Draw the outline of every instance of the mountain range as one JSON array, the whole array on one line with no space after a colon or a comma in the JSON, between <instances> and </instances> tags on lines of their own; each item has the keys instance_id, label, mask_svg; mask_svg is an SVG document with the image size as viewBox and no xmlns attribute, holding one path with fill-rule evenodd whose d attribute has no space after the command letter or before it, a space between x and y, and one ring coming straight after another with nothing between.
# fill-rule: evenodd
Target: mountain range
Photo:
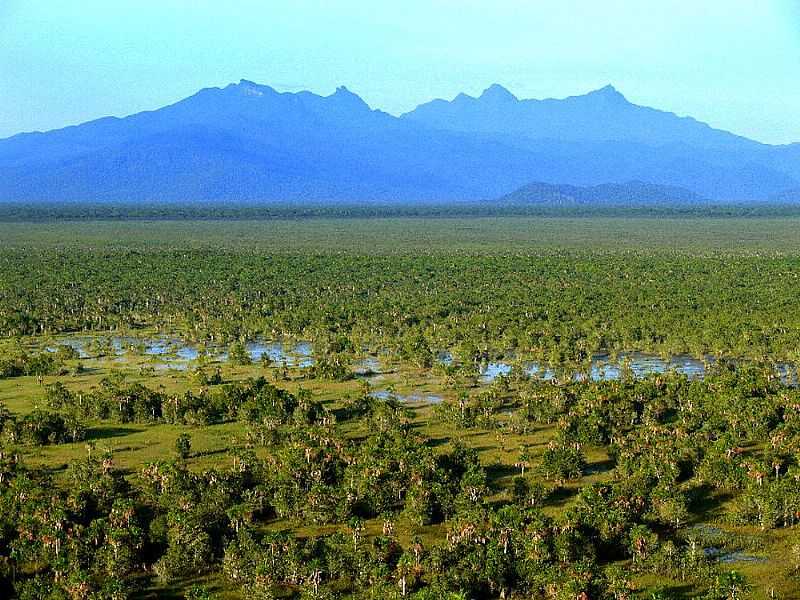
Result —
<instances>
[{"instance_id":1,"label":"mountain range","mask_svg":"<svg viewBox=\"0 0 800 600\"><path fill-rule=\"evenodd\" d=\"M270 87L244 80L221 88L207 88L170 106L121 118L110 117L44 133L24 133L0 141L0 201L182 202L339 201L437 201L494 200L527 188L528 200L537 185L588 187L593 191L576 195L580 198L645 201L704 199L719 201L755 201L795 198L800 187L800 144L771 146L723 131L688 117L633 104L611 86L579 96L562 99L520 100L500 85L491 86L477 98L461 94L451 101L434 100L398 117L371 108L357 95L342 86L328 97L307 92L281 93Z\"/></svg>"}]
</instances>

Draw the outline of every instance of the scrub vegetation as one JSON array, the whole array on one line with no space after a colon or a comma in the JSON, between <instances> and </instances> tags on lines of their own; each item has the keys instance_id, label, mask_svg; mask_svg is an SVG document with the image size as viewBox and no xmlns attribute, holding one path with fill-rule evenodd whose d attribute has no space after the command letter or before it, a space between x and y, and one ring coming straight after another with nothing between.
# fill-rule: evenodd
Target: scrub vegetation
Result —
<instances>
[{"instance_id":1,"label":"scrub vegetation","mask_svg":"<svg viewBox=\"0 0 800 600\"><path fill-rule=\"evenodd\" d=\"M800 398L794 365L800 345L800 246L792 218L520 218L324 219L286 221L120 221L0 223L0 598L354 598L471 599L800 598ZM703 377L672 371L642 374L624 358L635 351L667 358L685 354L706 362ZM620 364L612 377L598 376L593 363L599 353ZM254 349L256 341L308 347L279 354ZM508 367L489 378L492 362Z\"/></svg>"}]
</instances>

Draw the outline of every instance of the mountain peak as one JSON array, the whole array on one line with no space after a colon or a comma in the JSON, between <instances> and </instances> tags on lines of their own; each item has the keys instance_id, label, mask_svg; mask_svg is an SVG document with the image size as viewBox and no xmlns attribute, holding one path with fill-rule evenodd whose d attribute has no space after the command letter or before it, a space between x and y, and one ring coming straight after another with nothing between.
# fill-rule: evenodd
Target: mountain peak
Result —
<instances>
[{"instance_id":1,"label":"mountain peak","mask_svg":"<svg viewBox=\"0 0 800 600\"><path fill-rule=\"evenodd\" d=\"M518 101L517 97L513 95L510 91L501 85L495 83L485 90L480 97L480 99L496 102L503 102Z\"/></svg>"},{"instance_id":2,"label":"mountain peak","mask_svg":"<svg viewBox=\"0 0 800 600\"><path fill-rule=\"evenodd\" d=\"M350 91L346 86L342 85L342 86L337 87L336 91L330 96L328 98L336 101L341 104L354 107L365 107L369 110L369 107L365 101L358 95Z\"/></svg>"},{"instance_id":3,"label":"mountain peak","mask_svg":"<svg viewBox=\"0 0 800 600\"><path fill-rule=\"evenodd\" d=\"M585 97L600 98L608 101L623 102L628 103L624 95L620 92L612 85L609 84L601 88L590 92Z\"/></svg>"},{"instance_id":4,"label":"mountain peak","mask_svg":"<svg viewBox=\"0 0 800 600\"><path fill-rule=\"evenodd\" d=\"M242 78L238 84L232 84L227 88L235 88L243 94L253 96L262 96L266 93L275 93L274 89L268 86L255 83L255 82Z\"/></svg>"}]
</instances>

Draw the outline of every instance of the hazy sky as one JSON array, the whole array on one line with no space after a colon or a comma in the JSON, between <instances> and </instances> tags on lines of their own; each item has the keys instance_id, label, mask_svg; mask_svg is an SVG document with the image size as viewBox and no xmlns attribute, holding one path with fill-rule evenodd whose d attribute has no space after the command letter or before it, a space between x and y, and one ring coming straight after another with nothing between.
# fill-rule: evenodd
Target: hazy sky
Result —
<instances>
[{"instance_id":1,"label":"hazy sky","mask_svg":"<svg viewBox=\"0 0 800 600\"><path fill-rule=\"evenodd\" d=\"M122 115L162 106L209 86L220 86L244 78L285 90L309 89L326 95L343 83L374 107L400 114L433 97L451 98L461 91L475 94L497 81L521 97L560 97L582 93L612 83L632 101L694 116L716 126L774 144L800 140L800 0L373 0L369 1L141 0L0 0L0 138L21 131L50 129L106 115Z\"/></svg>"}]
</instances>

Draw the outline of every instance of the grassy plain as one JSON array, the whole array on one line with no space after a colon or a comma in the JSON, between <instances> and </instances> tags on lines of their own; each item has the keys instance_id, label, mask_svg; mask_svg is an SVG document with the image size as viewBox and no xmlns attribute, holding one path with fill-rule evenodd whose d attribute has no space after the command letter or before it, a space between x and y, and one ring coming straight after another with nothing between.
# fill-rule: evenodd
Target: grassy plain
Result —
<instances>
[{"instance_id":1,"label":"grassy plain","mask_svg":"<svg viewBox=\"0 0 800 600\"><path fill-rule=\"evenodd\" d=\"M800 218L662 218L650 217L628 218L486 217L482 218L411 218L260 220L136 221L0 222L0 239L6 248L134 248L138 250L206 247L280 253L352 253L356 254L431 253L515 254L545 251L638 252L720 253L733 256L747 254L800 254Z\"/></svg>"}]
</instances>

